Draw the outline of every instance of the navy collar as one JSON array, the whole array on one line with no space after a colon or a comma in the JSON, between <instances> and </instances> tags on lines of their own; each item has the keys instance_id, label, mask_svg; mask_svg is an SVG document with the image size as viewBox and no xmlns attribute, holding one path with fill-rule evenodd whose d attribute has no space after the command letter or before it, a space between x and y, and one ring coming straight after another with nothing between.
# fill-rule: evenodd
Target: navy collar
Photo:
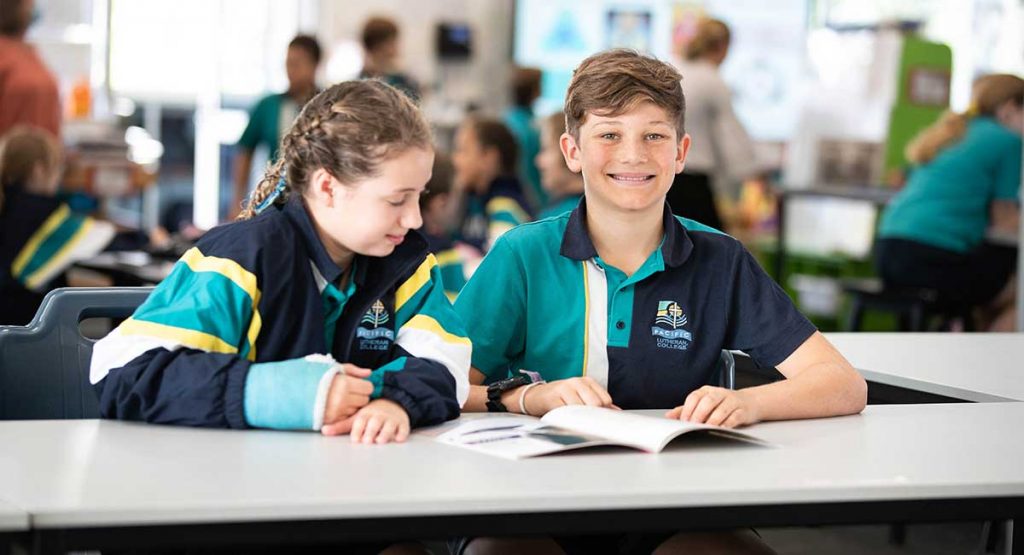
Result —
<instances>
[{"instance_id":1,"label":"navy collar","mask_svg":"<svg viewBox=\"0 0 1024 555\"><path fill-rule=\"evenodd\" d=\"M328 283L336 284L343 272L342 268L335 263L326 250L318 234L299 194L292 194L283 207L283 211L293 226L299 233L312 261L320 273Z\"/></svg>"},{"instance_id":2,"label":"navy collar","mask_svg":"<svg viewBox=\"0 0 1024 555\"><path fill-rule=\"evenodd\" d=\"M571 259L583 261L591 259L597 256L597 251L593 244L586 226L586 199L582 198L576 209L572 211L564 234L560 250L561 255ZM663 259L667 267L679 267L689 258L693 245L684 226L672 213L666 201L664 208L663 216L664 240L661 247Z\"/></svg>"}]
</instances>

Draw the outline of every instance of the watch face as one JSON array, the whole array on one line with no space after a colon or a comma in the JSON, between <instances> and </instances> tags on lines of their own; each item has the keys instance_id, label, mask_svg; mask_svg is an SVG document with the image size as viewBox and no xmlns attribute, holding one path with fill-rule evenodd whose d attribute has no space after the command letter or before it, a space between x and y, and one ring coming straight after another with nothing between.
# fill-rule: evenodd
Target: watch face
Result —
<instances>
[{"instance_id":1,"label":"watch face","mask_svg":"<svg viewBox=\"0 0 1024 555\"><path fill-rule=\"evenodd\" d=\"M516 388L526 384L530 383L530 379L525 376L517 376L503 381L506 384L505 391Z\"/></svg>"}]
</instances>

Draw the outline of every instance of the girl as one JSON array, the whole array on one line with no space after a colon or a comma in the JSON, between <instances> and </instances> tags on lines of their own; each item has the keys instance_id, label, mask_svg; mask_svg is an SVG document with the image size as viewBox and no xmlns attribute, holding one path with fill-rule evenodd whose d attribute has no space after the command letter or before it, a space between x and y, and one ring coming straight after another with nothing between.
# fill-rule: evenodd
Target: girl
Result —
<instances>
[{"instance_id":1,"label":"girl","mask_svg":"<svg viewBox=\"0 0 1024 555\"><path fill-rule=\"evenodd\" d=\"M0 141L0 282L0 296L3 300L3 308L0 312L0 325L27 325L34 316L44 296L49 290L66 285L65 270L76 261L91 257L107 247L116 234L112 224L73 213L68 206L55 198L61 173L61 150L55 137L43 129L23 126L13 128Z\"/></svg>"},{"instance_id":2,"label":"girl","mask_svg":"<svg viewBox=\"0 0 1024 555\"><path fill-rule=\"evenodd\" d=\"M559 141L565 127L565 114L560 111L545 117L541 124L540 143L540 150L535 159L535 163L540 172L541 183L549 198L547 205L540 213L538 219L543 219L560 215L576 208L584 191L583 177L569 170L560 150Z\"/></svg>"},{"instance_id":3,"label":"girl","mask_svg":"<svg viewBox=\"0 0 1024 555\"><path fill-rule=\"evenodd\" d=\"M1008 289L1001 295L1016 267L1016 248L984 242L988 229L1016 234L1019 224L1019 197L1022 157L1021 129L1024 124L1024 80L1014 75L989 75L979 79L974 88L971 106L965 114L948 113L908 144L906 156L915 166L905 188L894 198L882 215L876 250L877 267L883 279L890 284L935 289L943 299L965 301L973 305L989 307L996 316L991 328L996 331L1012 331L1014 319L1012 292Z\"/></svg>"},{"instance_id":4,"label":"girl","mask_svg":"<svg viewBox=\"0 0 1024 555\"><path fill-rule=\"evenodd\" d=\"M516 171L518 160L518 146L513 135L503 123L495 120L470 118L457 131L452 159L455 171L452 207L456 217L450 221L461 222L461 239L482 252L486 251L502 233L531 219Z\"/></svg>"},{"instance_id":5,"label":"girl","mask_svg":"<svg viewBox=\"0 0 1024 555\"><path fill-rule=\"evenodd\" d=\"M95 346L90 373L104 417L206 427L310 429L329 435L350 433L353 442L380 443L405 440L410 428L455 418L466 397L470 345L442 290L435 258L427 252L426 241L413 230L421 225L418 200L430 175L433 156L429 127L417 108L401 93L379 81L339 83L309 101L283 140L279 161L267 171L239 221L209 231L131 317Z\"/></svg>"}]
</instances>

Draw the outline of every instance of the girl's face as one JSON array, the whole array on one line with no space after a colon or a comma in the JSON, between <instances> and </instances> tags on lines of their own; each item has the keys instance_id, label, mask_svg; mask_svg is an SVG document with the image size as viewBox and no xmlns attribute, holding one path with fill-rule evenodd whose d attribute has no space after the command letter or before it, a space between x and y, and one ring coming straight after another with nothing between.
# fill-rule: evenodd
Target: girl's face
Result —
<instances>
[{"instance_id":1,"label":"girl's face","mask_svg":"<svg viewBox=\"0 0 1024 555\"><path fill-rule=\"evenodd\" d=\"M457 185L471 190L480 192L487 186L496 173L497 157L496 149L485 149L480 142L472 125L461 125L458 130L455 137L451 159L455 171L454 180Z\"/></svg>"},{"instance_id":2,"label":"girl's face","mask_svg":"<svg viewBox=\"0 0 1024 555\"><path fill-rule=\"evenodd\" d=\"M422 224L419 206L419 198L431 176L434 156L432 149L410 148L380 163L378 175L345 185L320 168L313 173L306 201L318 232L332 259L345 262L351 253L379 257L388 256L403 241L409 230L419 228Z\"/></svg>"},{"instance_id":3,"label":"girl's face","mask_svg":"<svg viewBox=\"0 0 1024 555\"><path fill-rule=\"evenodd\" d=\"M540 135L540 148L534 162L540 172L541 184L546 191L553 196L559 196L568 192L577 178L569 169L560 148L557 135L553 135L553 131L545 126Z\"/></svg>"}]
</instances>

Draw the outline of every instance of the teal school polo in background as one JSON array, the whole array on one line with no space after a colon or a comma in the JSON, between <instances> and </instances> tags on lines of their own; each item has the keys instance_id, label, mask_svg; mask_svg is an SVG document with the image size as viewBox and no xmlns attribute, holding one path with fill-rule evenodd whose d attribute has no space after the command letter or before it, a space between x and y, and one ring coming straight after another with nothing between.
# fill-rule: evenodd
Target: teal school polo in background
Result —
<instances>
[{"instance_id":1,"label":"teal school polo in background","mask_svg":"<svg viewBox=\"0 0 1024 555\"><path fill-rule=\"evenodd\" d=\"M558 216L565 213L570 212L578 206L582 195L572 195L567 197L556 199L541 211L538 216L538 220Z\"/></svg>"},{"instance_id":2,"label":"teal school polo in background","mask_svg":"<svg viewBox=\"0 0 1024 555\"><path fill-rule=\"evenodd\" d=\"M269 148L268 158L270 162L276 161L280 139L288 130L297 116L300 108L296 102L286 93L267 95L257 103L250 112L250 119L237 145L254 152L261 144Z\"/></svg>"},{"instance_id":3,"label":"teal school polo in background","mask_svg":"<svg viewBox=\"0 0 1024 555\"><path fill-rule=\"evenodd\" d=\"M689 392L711 381L722 348L743 350L762 366L771 367L783 361L816 331L813 325L798 312L782 289L773 282L737 240L693 221L673 216L665 204L663 242L631 277L600 260L586 229L586 200L575 210L560 216L522 225L505 233L493 246L454 304L473 342L472 364L493 382L522 367L538 372L548 381L588 375L606 387L617 405L625 409L666 408L681 404Z\"/></svg>"},{"instance_id":4,"label":"teal school polo in background","mask_svg":"<svg viewBox=\"0 0 1024 555\"><path fill-rule=\"evenodd\" d=\"M933 160L913 170L905 187L890 203L884 211L878 233L880 238L895 238L912 240L935 247L965 254L982 242L989 224L990 203L995 200L1019 200L1022 165L1022 138L987 116L971 119L964 136L959 142L942 150Z\"/></svg>"},{"instance_id":5,"label":"teal school polo in background","mask_svg":"<svg viewBox=\"0 0 1024 555\"><path fill-rule=\"evenodd\" d=\"M541 185L540 173L535 163L535 159L540 149L540 137L532 110L522 107L515 106L506 111L503 120L516 139L518 146L518 173L528 197L535 209L548 203L548 195Z\"/></svg>"}]
</instances>

